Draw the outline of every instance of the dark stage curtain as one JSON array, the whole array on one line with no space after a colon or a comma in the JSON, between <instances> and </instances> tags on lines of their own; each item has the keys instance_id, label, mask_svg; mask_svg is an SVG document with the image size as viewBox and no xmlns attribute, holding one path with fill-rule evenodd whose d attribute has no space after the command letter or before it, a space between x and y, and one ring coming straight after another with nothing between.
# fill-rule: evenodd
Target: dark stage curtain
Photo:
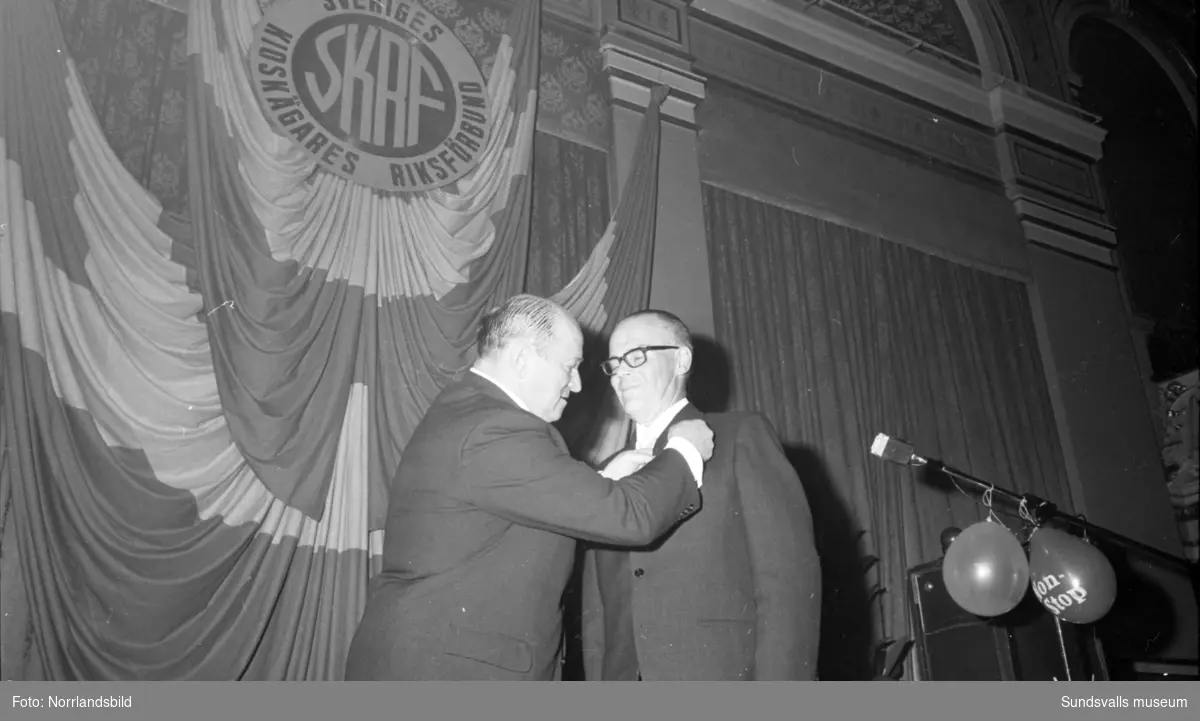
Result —
<instances>
[{"instance_id":1,"label":"dark stage curtain","mask_svg":"<svg viewBox=\"0 0 1200 721\"><path fill-rule=\"evenodd\" d=\"M947 526L965 527L987 514L967 495L875 459L868 452L876 432L888 432L912 442L925 454L1011 489L1035 494L1070 509L1068 485L1025 284L950 262L889 241L707 185L704 200L711 255L717 339L730 374L730 407L763 412L780 431L812 502L825 583L820 668L822 680L869 678L871 656L877 643L910 635L905 600L906 569L940 556L939 533Z\"/></svg>"}]
</instances>

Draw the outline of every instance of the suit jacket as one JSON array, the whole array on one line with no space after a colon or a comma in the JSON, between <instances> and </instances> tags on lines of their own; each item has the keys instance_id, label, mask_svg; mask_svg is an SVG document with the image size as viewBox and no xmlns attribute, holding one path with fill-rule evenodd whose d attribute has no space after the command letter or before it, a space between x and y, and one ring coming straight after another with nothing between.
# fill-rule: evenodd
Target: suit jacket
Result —
<instances>
[{"instance_id":1,"label":"suit jacket","mask_svg":"<svg viewBox=\"0 0 1200 721\"><path fill-rule=\"evenodd\" d=\"M372 580L365 611L347 654L346 680L551 680L558 677L562 629L561 599L574 561L576 538L628 545L646 544L699 506L699 492L684 457L677 452L664 453L630 479L614 483L572 458L556 428L517 406L500 388L473 373L439 394L410 439L391 485L381 573Z\"/></svg>"},{"instance_id":2,"label":"suit jacket","mask_svg":"<svg viewBox=\"0 0 1200 721\"><path fill-rule=\"evenodd\" d=\"M585 556L582 593L584 674L593 680L664 680L815 680L821 603L821 575L807 497L768 420L752 413L702 414L689 404L672 421L703 417L714 430L715 451L704 472L704 507L651 546L634 550L593 548ZM660 451L666 439L665 431L655 447Z\"/></svg>"}]
</instances>

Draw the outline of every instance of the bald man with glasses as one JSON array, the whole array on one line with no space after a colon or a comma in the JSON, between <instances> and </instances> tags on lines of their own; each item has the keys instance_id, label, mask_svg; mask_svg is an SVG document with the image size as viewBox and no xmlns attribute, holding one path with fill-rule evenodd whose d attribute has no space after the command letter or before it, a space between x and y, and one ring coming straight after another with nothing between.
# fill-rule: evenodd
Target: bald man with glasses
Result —
<instances>
[{"instance_id":1,"label":"bald man with glasses","mask_svg":"<svg viewBox=\"0 0 1200 721\"><path fill-rule=\"evenodd\" d=\"M821 575L807 496L769 421L755 413L703 414L686 399L686 383L692 367L692 345L686 325L671 313L650 310L627 317L614 329L602 367L634 427L625 451L663 452L672 425L701 418L713 429L715 449L704 471L701 509L650 545L633 549L593 545L585 555L582 595L582 634L585 677L589 680L816 680L821 598Z\"/></svg>"}]
</instances>

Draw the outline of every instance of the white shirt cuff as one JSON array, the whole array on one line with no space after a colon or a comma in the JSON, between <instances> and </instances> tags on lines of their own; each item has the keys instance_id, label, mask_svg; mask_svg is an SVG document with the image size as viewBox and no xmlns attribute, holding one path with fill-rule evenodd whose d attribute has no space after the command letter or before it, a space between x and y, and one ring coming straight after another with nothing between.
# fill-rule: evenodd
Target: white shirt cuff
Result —
<instances>
[{"instance_id":1,"label":"white shirt cuff","mask_svg":"<svg viewBox=\"0 0 1200 721\"><path fill-rule=\"evenodd\" d=\"M619 481L622 477L616 473L608 470L608 468L603 468L598 472L605 478L614 481Z\"/></svg>"},{"instance_id":2,"label":"white shirt cuff","mask_svg":"<svg viewBox=\"0 0 1200 721\"><path fill-rule=\"evenodd\" d=\"M703 461L699 451L688 441L682 438L676 436L669 439L665 447L667 449L675 449L683 455L696 482L698 487L702 487Z\"/></svg>"}]
</instances>

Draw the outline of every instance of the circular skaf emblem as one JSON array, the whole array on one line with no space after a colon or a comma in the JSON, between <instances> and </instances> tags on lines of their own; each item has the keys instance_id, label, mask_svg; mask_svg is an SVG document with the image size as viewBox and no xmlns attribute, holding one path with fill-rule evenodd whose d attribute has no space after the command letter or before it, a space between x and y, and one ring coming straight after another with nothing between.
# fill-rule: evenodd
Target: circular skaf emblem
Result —
<instances>
[{"instance_id":1,"label":"circular skaf emblem","mask_svg":"<svg viewBox=\"0 0 1200 721\"><path fill-rule=\"evenodd\" d=\"M254 90L273 127L292 138L326 170L358 183L385 191L422 191L450 184L476 167L489 134L486 82L469 52L446 25L416 2L401 0L287 0L273 4L257 27L249 61Z\"/></svg>"}]
</instances>

